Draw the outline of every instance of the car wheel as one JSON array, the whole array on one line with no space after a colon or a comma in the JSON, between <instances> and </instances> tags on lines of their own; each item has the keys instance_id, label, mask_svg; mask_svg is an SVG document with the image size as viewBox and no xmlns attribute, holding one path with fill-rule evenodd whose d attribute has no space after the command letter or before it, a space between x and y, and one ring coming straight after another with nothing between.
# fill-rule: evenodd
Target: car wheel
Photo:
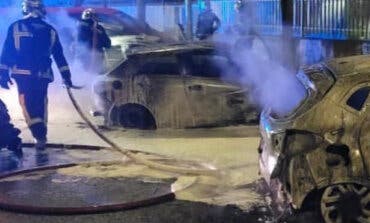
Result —
<instances>
[{"instance_id":1,"label":"car wheel","mask_svg":"<svg viewBox=\"0 0 370 223\"><path fill-rule=\"evenodd\" d=\"M327 187L324 191L321 200L321 213L326 223L343 223L347 222L360 223L366 223L370 222L370 189L367 187L355 184L339 184Z\"/></svg>"},{"instance_id":2,"label":"car wheel","mask_svg":"<svg viewBox=\"0 0 370 223\"><path fill-rule=\"evenodd\" d=\"M129 104L121 107L119 111L119 123L122 127L127 128L148 129L156 129L156 125L155 120L153 116L149 110L143 106L135 104Z\"/></svg>"}]
</instances>

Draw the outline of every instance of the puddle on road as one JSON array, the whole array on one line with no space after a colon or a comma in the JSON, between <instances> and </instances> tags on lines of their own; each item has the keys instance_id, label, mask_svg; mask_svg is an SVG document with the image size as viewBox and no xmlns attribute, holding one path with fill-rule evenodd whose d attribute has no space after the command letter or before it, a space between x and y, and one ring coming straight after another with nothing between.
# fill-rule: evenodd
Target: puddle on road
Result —
<instances>
[{"instance_id":1,"label":"puddle on road","mask_svg":"<svg viewBox=\"0 0 370 223\"><path fill-rule=\"evenodd\" d=\"M162 171L150 168L144 165L140 165L128 160L124 160L119 164L115 163L113 164L106 163L101 165L91 164L82 165L74 167L59 169L58 173L65 175L80 176L100 178L126 177L139 179L145 182L154 182L164 180L175 180L171 187L175 193L178 200L183 200L208 203L208 204L224 206L229 205L235 205L244 210L247 210L256 205L265 205L262 195L257 192L256 188L252 187L240 187L247 181L240 178L240 170L231 170L216 176L198 175L183 175L175 173ZM168 159L157 158L157 161L163 161L168 165L177 165L191 168L191 164L196 166L196 163L176 160L176 162L172 162ZM207 166L204 164L197 164L197 168Z\"/></svg>"}]
</instances>

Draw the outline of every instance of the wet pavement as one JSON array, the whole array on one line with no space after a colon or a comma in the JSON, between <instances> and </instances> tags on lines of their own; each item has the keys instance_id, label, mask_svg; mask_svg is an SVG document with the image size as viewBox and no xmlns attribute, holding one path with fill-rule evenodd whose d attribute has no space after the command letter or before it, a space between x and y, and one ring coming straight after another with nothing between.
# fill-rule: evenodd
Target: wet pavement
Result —
<instances>
[{"instance_id":1,"label":"wet pavement","mask_svg":"<svg viewBox=\"0 0 370 223\"><path fill-rule=\"evenodd\" d=\"M2 194L0 201L15 204L49 207L83 207L130 202L161 194L171 192L171 186L181 175L154 170L150 170L129 161L122 161L122 156L109 150L65 149L49 147L44 151L38 151L33 148L24 148L24 154L22 158L17 157L12 152L5 149L0 151L1 170L2 174L24 169L33 168L39 166L47 166L81 162L80 166L52 170L36 171L0 179L0 194ZM272 218L267 207L258 202L254 205L249 206L247 210L232 204L224 205L214 205L207 202L199 202L186 199L182 201L181 197L186 198L186 189L181 192L176 200L138 209L94 214L72 215L34 215L0 211L0 222L93 222L236 222L271 222ZM213 196L206 186L199 187L203 182L196 182L189 191L196 193L197 186L203 195ZM241 185L239 190L258 190L258 184ZM143 156L153 156L144 152ZM205 180L198 176L198 181ZM214 194L216 200L218 195Z\"/></svg>"},{"instance_id":2,"label":"wet pavement","mask_svg":"<svg viewBox=\"0 0 370 223\"><path fill-rule=\"evenodd\" d=\"M56 148L49 147L44 151L37 151L33 148L24 148L23 158L19 159L11 152L4 149L0 151L0 170L2 174L17 170L36 167L74 163L84 163L84 165L74 167L23 175L6 179L0 180L0 193L4 195L2 198L25 204L63 206L96 204L101 202L109 204L133 199L148 193L168 191L176 189L176 200L133 210L108 213L64 216L58 215L31 215L0 211L0 223L57 222L190 222L249 222L272 222L271 212L264 198L265 194L261 191L258 172L257 148L259 141L257 126L233 126L231 127L204 129L143 131L119 129L102 129L104 134L123 148L145 152L143 156L168 165L189 166L200 166L214 169L220 174L216 176L200 175L186 175L155 170L133 162L117 152L105 149L95 150ZM55 91L52 87L51 92L49 124L49 143L106 146L81 120L70 104L64 92ZM15 125L21 129L24 142L32 142L32 138L24 123L18 104L11 100L15 96L14 89L2 99L7 103ZM77 92L77 99L84 103L90 102L85 99L87 92ZM113 162L112 166L96 165L96 161ZM99 126L103 121L98 118L91 118ZM84 111L88 113L90 105L83 104ZM5 95L1 92L0 97Z\"/></svg>"}]
</instances>

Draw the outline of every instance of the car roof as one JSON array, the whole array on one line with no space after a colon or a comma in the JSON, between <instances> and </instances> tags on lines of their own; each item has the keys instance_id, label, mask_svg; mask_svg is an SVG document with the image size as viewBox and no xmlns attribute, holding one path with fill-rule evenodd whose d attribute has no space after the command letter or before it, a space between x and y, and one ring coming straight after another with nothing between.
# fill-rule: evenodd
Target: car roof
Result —
<instances>
[{"instance_id":1,"label":"car roof","mask_svg":"<svg viewBox=\"0 0 370 223\"><path fill-rule=\"evenodd\" d=\"M182 43L163 43L140 46L133 47L127 50L125 59L124 59L112 69L107 72L108 75L114 75L121 72L119 70L121 66L131 63L133 58L138 57L144 56L143 57L159 55L163 56L164 55L172 55L189 52L195 51L202 52L211 52L215 49L218 53L218 49L214 46L216 45L200 43L199 42L193 43L184 42ZM225 50L225 54L227 53Z\"/></svg>"},{"instance_id":2,"label":"car roof","mask_svg":"<svg viewBox=\"0 0 370 223\"><path fill-rule=\"evenodd\" d=\"M184 43L164 44L153 44L144 46L134 47L128 50L127 53L127 57L130 57L142 55L150 55L169 54L184 53L192 51L204 51L206 52L214 50L218 50L219 49L218 48L211 44L207 43L192 43L182 42Z\"/></svg>"}]
</instances>

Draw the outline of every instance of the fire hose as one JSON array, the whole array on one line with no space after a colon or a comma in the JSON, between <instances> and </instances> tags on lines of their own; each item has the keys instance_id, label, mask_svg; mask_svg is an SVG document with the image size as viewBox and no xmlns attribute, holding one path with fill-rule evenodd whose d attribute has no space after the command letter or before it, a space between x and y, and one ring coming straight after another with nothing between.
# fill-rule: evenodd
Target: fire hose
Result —
<instances>
[{"instance_id":1,"label":"fire hose","mask_svg":"<svg viewBox=\"0 0 370 223\"><path fill-rule=\"evenodd\" d=\"M174 200L176 195L172 192L150 197L145 199L121 203L84 206L45 206L29 205L21 203L13 203L3 196L0 197L0 208L4 210L9 211L29 214L33 214L56 215L75 215L92 214L108 212L117 211L121 211L144 207L165 202ZM11 177L34 173L39 171L54 170L64 168L74 167L82 164L75 163L69 164L64 164L49 166L43 166L29 169L21 170L1 175L0 180L2 180Z\"/></svg>"},{"instance_id":2,"label":"fire hose","mask_svg":"<svg viewBox=\"0 0 370 223\"><path fill-rule=\"evenodd\" d=\"M73 207L60 206L56 207L52 206L46 206L28 205L17 203L12 203L7 199L0 196L0 208L4 210L30 214L64 215L75 215L101 213L112 211L120 211L138 208L170 201L175 199L174 191L170 191L170 192L140 200L114 204L106 204L89 206ZM140 157L137 150L132 150L123 148L114 143L98 130L96 126L85 116L71 91L71 89L67 87L67 92L74 107L81 117L97 136L98 136L111 147L100 147L82 146L82 149L89 149L93 150L104 149L112 149L121 154L126 156L138 164L144 165L151 168L163 171L178 173L188 175L209 175L218 176L219 174L216 170L201 168L195 169L183 168L159 163ZM20 170L0 175L0 181L9 177L18 176L39 171L52 170L77 166L83 164L75 163L71 163L69 164L63 164L48 166L43 166L24 170ZM46 145L62 148L77 149L80 145L48 144ZM190 184L176 189L181 190L189 186ZM22 144L26 147L34 146L32 144Z\"/></svg>"},{"instance_id":3,"label":"fire hose","mask_svg":"<svg viewBox=\"0 0 370 223\"><path fill-rule=\"evenodd\" d=\"M170 172L178 173L182 174L201 175L220 175L217 171L213 169L194 169L184 168L173 166L161 164L157 162L154 162L139 156L130 149L125 149L121 147L109 139L97 129L97 127L85 116L77 102L70 88L67 88L67 92L72 103L77 112L86 123L93 131L97 135L105 142L110 145L112 149L128 157L137 163L141 164L154 169Z\"/></svg>"}]
</instances>

